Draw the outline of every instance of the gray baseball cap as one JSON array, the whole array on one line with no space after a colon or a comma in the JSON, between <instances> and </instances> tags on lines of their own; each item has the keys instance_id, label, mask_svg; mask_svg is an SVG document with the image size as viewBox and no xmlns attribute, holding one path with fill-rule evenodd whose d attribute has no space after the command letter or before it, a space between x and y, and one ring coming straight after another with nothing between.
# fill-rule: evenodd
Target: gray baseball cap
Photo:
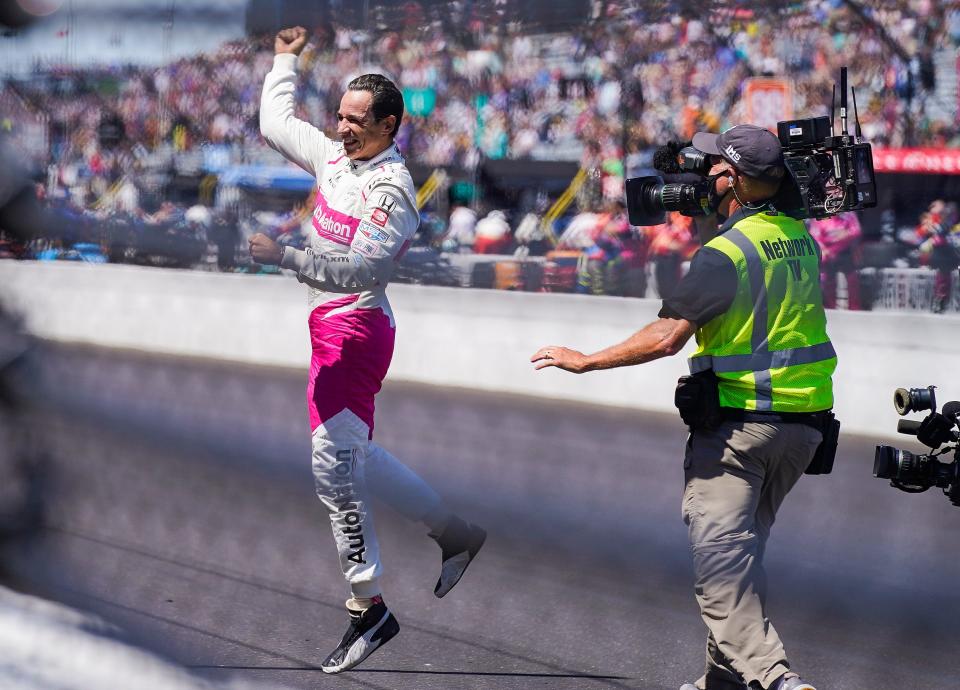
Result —
<instances>
[{"instance_id":1,"label":"gray baseball cap","mask_svg":"<svg viewBox=\"0 0 960 690\"><path fill-rule=\"evenodd\" d=\"M747 124L732 126L719 135L711 133L699 132L694 135L692 143L697 150L722 157L735 168L750 177L774 181L780 180L785 172L781 145L777 136L764 128Z\"/></svg>"}]
</instances>

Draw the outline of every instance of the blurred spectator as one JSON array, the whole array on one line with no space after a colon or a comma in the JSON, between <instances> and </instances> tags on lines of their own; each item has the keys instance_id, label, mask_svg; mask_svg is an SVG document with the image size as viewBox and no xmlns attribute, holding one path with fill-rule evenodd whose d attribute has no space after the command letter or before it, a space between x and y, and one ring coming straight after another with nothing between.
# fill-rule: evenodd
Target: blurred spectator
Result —
<instances>
[{"instance_id":1,"label":"blurred spectator","mask_svg":"<svg viewBox=\"0 0 960 690\"><path fill-rule=\"evenodd\" d=\"M514 233L514 238L518 246L516 252L517 256L539 256L545 254L549 248L544 231L541 226L541 217L531 211L524 216Z\"/></svg>"},{"instance_id":2,"label":"blurred spectator","mask_svg":"<svg viewBox=\"0 0 960 690\"><path fill-rule=\"evenodd\" d=\"M621 252L619 258L623 279L623 295L631 297L645 297L647 289L646 267L648 258L649 244L647 236L642 229L631 226L625 223L620 226L620 232Z\"/></svg>"},{"instance_id":3,"label":"blurred spectator","mask_svg":"<svg viewBox=\"0 0 960 690\"><path fill-rule=\"evenodd\" d=\"M596 294L623 295L628 294L643 296L647 284L643 275L643 255L640 251L642 244L635 239L634 232L627 219L625 204L619 200L606 202L603 212L595 216L595 223L591 231L592 245L585 250L578 276L578 291Z\"/></svg>"},{"instance_id":4,"label":"blurred spectator","mask_svg":"<svg viewBox=\"0 0 960 690\"><path fill-rule=\"evenodd\" d=\"M821 219L813 219L808 222L809 232L821 248L821 280L823 292L824 307L832 309L837 308L837 277L840 272L845 276L847 294L847 309L854 310L862 309L859 272L858 274L860 242L862 235L860 223L856 213L848 212Z\"/></svg>"},{"instance_id":5,"label":"blurred spectator","mask_svg":"<svg viewBox=\"0 0 960 690\"><path fill-rule=\"evenodd\" d=\"M443 248L448 251L458 251L463 252L472 250L474 246L477 221L477 214L468 205L456 204L450 214L447 231L443 241Z\"/></svg>"},{"instance_id":6,"label":"blurred spectator","mask_svg":"<svg viewBox=\"0 0 960 690\"><path fill-rule=\"evenodd\" d=\"M594 235L598 221L598 215L589 210L582 210L572 218L558 240L558 249L565 249L586 250L594 244Z\"/></svg>"},{"instance_id":7,"label":"blurred spectator","mask_svg":"<svg viewBox=\"0 0 960 690\"><path fill-rule=\"evenodd\" d=\"M188 228L197 235L205 237L207 229L210 227L212 220L212 214L209 208L202 205L195 205L188 208L184 214L184 219L188 224Z\"/></svg>"},{"instance_id":8,"label":"blurred spectator","mask_svg":"<svg viewBox=\"0 0 960 690\"><path fill-rule=\"evenodd\" d=\"M238 229L235 214L231 211L226 211L215 215L210 231L210 235L217 248L217 264L220 271L230 271L234 269L237 261L236 257L238 241Z\"/></svg>"},{"instance_id":9,"label":"blurred spectator","mask_svg":"<svg viewBox=\"0 0 960 690\"><path fill-rule=\"evenodd\" d=\"M958 225L958 211L956 203L936 199L922 216L916 230L916 235L919 242L920 263L936 270L932 308L934 312L939 313L948 309L953 287L953 277L960 266L960 225Z\"/></svg>"},{"instance_id":10,"label":"blurred spectator","mask_svg":"<svg viewBox=\"0 0 960 690\"><path fill-rule=\"evenodd\" d=\"M695 231L692 218L673 212L667 214L665 223L646 229L650 238L649 249L650 260L653 264L653 271L658 297L665 299L669 297L682 276L683 270L683 262L689 259L698 247L695 238Z\"/></svg>"},{"instance_id":11,"label":"blurred spectator","mask_svg":"<svg viewBox=\"0 0 960 690\"><path fill-rule=\"evenodd\" d=\"M492 210L484 218L477 222L475 232L474 252L480 254L504 254L509 252L512 242L510 228L504 212L499 210Z\"/></svg>"}]
</instances>

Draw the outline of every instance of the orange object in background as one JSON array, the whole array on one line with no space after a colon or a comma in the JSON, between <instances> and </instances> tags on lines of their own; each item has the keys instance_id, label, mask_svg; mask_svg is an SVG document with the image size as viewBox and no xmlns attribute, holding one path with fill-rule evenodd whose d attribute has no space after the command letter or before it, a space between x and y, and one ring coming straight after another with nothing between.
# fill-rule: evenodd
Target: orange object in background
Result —
<instances>
[{"instance_id":1,"label":"orange object in background","mask_svg":"<svg viewBox=\"0 0 960 690\"><path fill-rule=\"evenodd\" d=\"M497 262L494 268L494 288L505 290L519 290L523 289L523 283L522 266L521 262L517 261L506 260Z\"/></svg>"},{"instance_id":2,"label":"orange object in background","mask_svg":"<svg viewBox=\"0 0 960 690\"><path fill-rule=\"evenodd\" d=\"M793 106L792 83L790 79L758 77L747 79L744 84L743 95L746 109L744 122L769 129L776 134L777 128L777 122L793 118Z\"/></svg>"}]
</instances>

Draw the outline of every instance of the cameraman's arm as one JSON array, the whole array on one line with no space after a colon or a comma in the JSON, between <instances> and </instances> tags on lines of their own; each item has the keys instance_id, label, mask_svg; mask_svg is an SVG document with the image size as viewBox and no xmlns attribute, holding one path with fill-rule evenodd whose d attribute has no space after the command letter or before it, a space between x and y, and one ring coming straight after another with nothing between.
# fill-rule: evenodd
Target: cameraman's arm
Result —
<instances>
[{"instance_id":1,"label":"cameraman's arm","mask_svg":"<svg viewBox=\"0 0 960 690\"><path fill-rule=\"evenodd\" d=\"M586 355L578 351L559 346L546 346L537 351L531 358L536 369L555 367L576 373L640 364L679 352L696 330L696 324L684 319L662 318L649 324L626 340L590 355Z\"/></svg>"},{"instance_id":2,"label":"cameraman's arm","mask_svg":"<svg viewBox=\"0 0 960 690\"><path fill-rule=\"evenodd\" d=\"M669 298L665 300L657 321L651 323L622 342L590 355L560 346L547 346L540 349L530 358L536 369L555 367L576 373L639 364L678 353L699 327L729 309L736 294L738 283L736 270L731 260L716 249L706 247L699 250L692 260L689 272L685 275Z\"/></svg>"}]
</instances>

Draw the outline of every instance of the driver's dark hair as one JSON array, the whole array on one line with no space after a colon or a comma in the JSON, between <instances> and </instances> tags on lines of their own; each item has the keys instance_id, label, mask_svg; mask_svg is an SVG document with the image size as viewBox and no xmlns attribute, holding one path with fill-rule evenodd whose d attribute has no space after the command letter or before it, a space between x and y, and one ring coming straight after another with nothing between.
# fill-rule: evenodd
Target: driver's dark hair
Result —
<instances>
[{"instance_id":1,"label":"driver's dark hair","mask_svg":"<svg viewBox=\"0 0 960 690\"><path fill-rule=\"evenodd\" d=\"M380 74L364 74L353 79L347 86L348 90L355 91L366 91L372 94L371 108L374 118L378 121L390 115L396 116L396 121L393 129L390 134L391 138L395 137L401 123L404 111L403 97L401 93L393 82Z\"/></svg>"}]
</instances>

